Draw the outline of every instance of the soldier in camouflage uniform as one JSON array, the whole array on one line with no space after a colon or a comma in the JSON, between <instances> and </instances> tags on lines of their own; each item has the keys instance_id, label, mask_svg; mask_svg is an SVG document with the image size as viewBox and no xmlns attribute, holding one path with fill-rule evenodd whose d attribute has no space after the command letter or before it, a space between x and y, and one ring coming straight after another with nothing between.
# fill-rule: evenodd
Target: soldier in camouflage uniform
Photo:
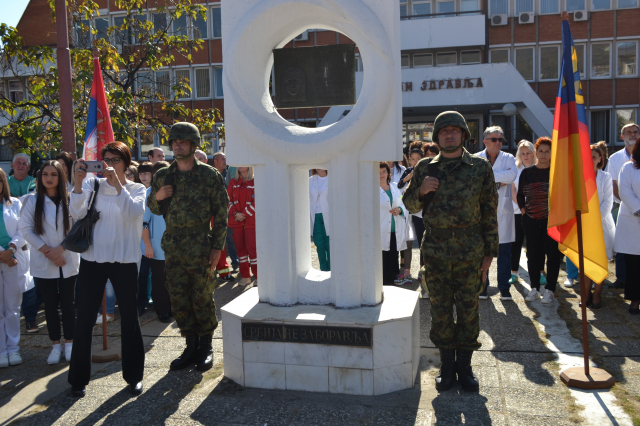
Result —
<instances>
[{"instance_id":1,"label":"soldier in camouflage uniform","mask_svg":"<svg viewBox=\"0 0 640 426\"><path fill-rule=\"evenodd\" d=\"M166 228L161 244L165 253L166 285L170 295L173 313L182 334L186 339L186 348L182 355L171 363L171 370L179 370L196 362L196 369L202 371L210 369L213 363L212 336L217 325L216 310L213 295L217 283L215 269L225 242L227 223L228 195L221 175L216 169L197 160L193 155L200 144L200 133L195 125L188 123L177 123L170 128L169 143L176 160L171 166L158 170L154 177L152 188L147 200L148 207L155 214L165 216Z\"/></svg>"},{"instance_id":2,"label":"soldier in camouflage uniform","mask_svg":"<svg viewBox=\"0 0 640 426\"><path fill-rule=\"evenodd\" d=\"M471 358L474 350L479 349L479 295L493 258L498 256L497 192L492 168L487 160L471 154L463 147L463 142L471 137L463 116L457 112L449 111L440 114L434 122L433 139L440 145L441 153L432 159L425 158L416 165L410 185L403 197L404 204L412 214L423 210L423 202L427 196L432 197L423 216L425 231L421 249L426 260L425 269L426 284L430 296L432 320L430 338L440 350L442 366L436 380L436 389L445 390L453 386L457 374L460 383L466 391L478 391L479 384L471 368ZM457 323L454 319L453 307L456 311Z\"/></svg>"}]
</instances>

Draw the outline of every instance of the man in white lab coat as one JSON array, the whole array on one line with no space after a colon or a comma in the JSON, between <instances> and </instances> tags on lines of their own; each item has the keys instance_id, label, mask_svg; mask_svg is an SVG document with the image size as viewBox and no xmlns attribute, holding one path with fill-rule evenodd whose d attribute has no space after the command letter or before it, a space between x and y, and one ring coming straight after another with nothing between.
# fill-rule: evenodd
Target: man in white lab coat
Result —
<instances>
[{"instance_id":1,"label":"man in white lab coat","mask_svg":"<svg viewBox=\"0 0 640 426\"><path fill-rule=\"evenodd\" d=\"M491 126L484 131L483 138L486 149L478 154L489 161L492 166L499 197L497 214L498 220L499 242L499 253L497 261L498 271L498 288L501 294L501 300L512 300L509 280L511 276L510 268L511 256L511 243L515 241L515 225L513 209L511 186L517 175L517 169L514 156L501 150L505 140L503 129L499 126ZM487 288L490 284L488 275L484 290L480 295L480 299L488 299Z\"/></svg>"}]
</instances>

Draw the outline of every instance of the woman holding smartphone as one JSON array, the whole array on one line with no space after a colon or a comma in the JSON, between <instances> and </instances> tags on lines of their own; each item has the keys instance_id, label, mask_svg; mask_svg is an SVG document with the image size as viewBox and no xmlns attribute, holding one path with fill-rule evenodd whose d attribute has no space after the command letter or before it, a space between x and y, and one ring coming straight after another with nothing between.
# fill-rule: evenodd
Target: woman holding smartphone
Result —
<instances>
[{"instance_id":1,"label":"woman holding smartphone","mask_svg":"<svg viewBox=\"0 0 640 426\"><path fill-rule=\"evenodd\" d=\"M81 256L78 280L78 305L74 345L68 379L72 387L72 396L83 397L91 374L91 352L93 328L108 278L112 282L119 305L121 318L123 376L133 396L142 393L142 382L145 356L137 309L137 264L141 256L140 243L142 236L142 216L145 209L146 191L144 185L127 181L125 173L131 162L131 155L128 147L120 142L113 142L104 146L101 152L104 164L103 178L88 177L82 162L76 163L74 189L70 196L70 214L76 221L86 217L89 202L93 194L97 181L98 187L94 205L100 216L93 229L93 242Z\"/></svg>"}]
</instances>

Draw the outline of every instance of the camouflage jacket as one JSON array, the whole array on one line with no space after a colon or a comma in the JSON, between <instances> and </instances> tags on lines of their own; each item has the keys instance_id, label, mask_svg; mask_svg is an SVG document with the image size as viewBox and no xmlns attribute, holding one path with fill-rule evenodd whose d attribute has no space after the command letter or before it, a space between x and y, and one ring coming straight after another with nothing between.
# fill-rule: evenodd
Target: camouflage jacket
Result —
<instances>
[{"instance_id":1,"label":"camouflage jacket","mask_svg":"<svg viewBox=\"0 0 640 426\"><path fill-rule=\"evenodd\" d=\"M213 218L209 239L212 248L220 250L224 249L227 226L227 214L229 202L228 195L221 175L215 168L200 162L196 158L194 167L188 172L179 172L176 161L169 167L162 168L154 175L152 188L147 200L147 204L152 213L162 216L161 203L156 200L155 194L165 183L165 177L172 172L174 192L167 214L166 221L167 228L174 227L180 228L198 226L209 222Z\"/></svg>"},{"instance_id":2,"label":"camouflage jacket","mask_svg":"<svg viewBox=\"0 0 640 426\"><path fill-rule=\"evenodd\" d=\"M441 154L432 159L423 159L416 166L409 187L403 195L403 201L407 209L413 214L423 210L423 201L419 194L419 189L428 173L428 166L430 162L438 163L436 176L439 181L439 186L432 201L423 216L426 231L421 248L427 257L447 259L455 261L477 259L487 256L498 257L498 232L497 213L498 195L491 165L487 160L471 154L463 148L463 155L459 161L444 162ZM429 233L429 228L452 229L469 227L477 224L480 226L480 231L472 234L446 238L438 237Z\"/></svg>"}]
</instances>

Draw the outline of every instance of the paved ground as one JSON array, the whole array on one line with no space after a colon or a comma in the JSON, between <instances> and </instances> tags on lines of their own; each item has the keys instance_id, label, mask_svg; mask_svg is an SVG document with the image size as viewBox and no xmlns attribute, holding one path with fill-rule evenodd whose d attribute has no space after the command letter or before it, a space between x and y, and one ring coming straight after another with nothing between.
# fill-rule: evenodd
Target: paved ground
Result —
<instances>
[{"instance_id":1,"label":"paved ground","mask_svg":"<svg viewBox=\"0 0 640 426\"><path fill-rule=\"evenodd\" d=\"M152 311L142 317L149 347L147 354L143 395L130 399L121 375L121 361L94 366L95 373L83 400L69 397L66 381L67 363L47 367L46 360L50 348L45 328L37 336L25 336L20 348L25 362L22 366L0 370L0 424L41 425L105 424L188 425L348 425L352 424L421 425L495 424L499 425L640 424L635 413L640 402L640 322L628 315L618 291L605 290L603 310L589 313L591 348L598 366L607 368L621 382L612 392L590 395L603 404L583 407L581 394L567 388L559 381L559 372L571 356L581 359L581 354L556 354L564 348L579 347L579 326L578 297L574 290L565 290L559 285L558 302L546 308L538 302L527 304L523 299L529 287L524 281L512 288L514 302L501 302L496 286L495 261L489 300L481 301L481 350L473 358L474 369L481 382L480 393L464 393L459 387L441 394L434 389L434 379L440 360L428 336L430 325L429 300L421 299L421 337L422 355L419 374L413 389L376 397L364 397L242 388L222 376L222 351L221 326L215 332L216 365L205 374L194 371L169 372L168 365L184 347L175 324L167 326L156 321ZM216 303L221 307L246 290L232 282L221 285L215 292ZM120 324L118 320L109 325L109 334L117 339ZM414 255L413 276L417 276L417 259ZM419 289L415 280L411 290Z\"/></svg>"}]
</instances>

